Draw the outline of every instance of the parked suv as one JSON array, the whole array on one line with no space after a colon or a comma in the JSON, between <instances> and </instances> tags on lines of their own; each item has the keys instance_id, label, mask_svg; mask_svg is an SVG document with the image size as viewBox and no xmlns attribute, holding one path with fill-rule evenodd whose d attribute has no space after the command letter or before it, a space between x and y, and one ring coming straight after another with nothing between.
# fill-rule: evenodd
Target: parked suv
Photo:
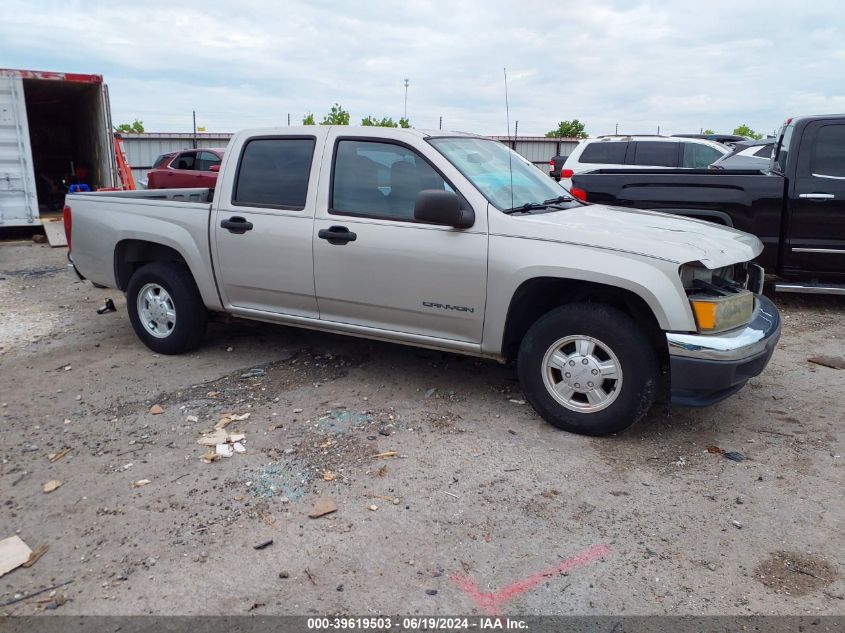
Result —
<instances>
[{"instance_id":1,"label":"parked suv","mask_svg":"<svg viewBox=\"0 0 845 633\"><path fill-rule=\"evenodd\" d=\"M766 169L769 165L774 149L777 140L773 137L763 140L737 142L730 153L720 158L710 165L709 169Z\"/></svg>"},{"instance_id":2,"label":"parked suv","mask_svg":"<svg viewBox=\"0 0 845 633\"><path fill-rule=\"evenodd\" d=\"M224 148L204 148L180 151L159 156L148 175L147 189L178 188L214 188L224 153Z\"/></svg>"},{"instance_id":3,"label":"parked suv","mask_svg":"<svg viewBox=\"0 0 845 633\"><path fill-rule=\"evenodd\" d=\"M571 175L603 168L625 168L633 166L647 168L707 168L712 162L729 153L730 149L719 143L702 139L655 136L610 135L582 141L573 151L563 166L560 178L561 184L568 189L571 188Z\"/></svg>"}]
</instances>

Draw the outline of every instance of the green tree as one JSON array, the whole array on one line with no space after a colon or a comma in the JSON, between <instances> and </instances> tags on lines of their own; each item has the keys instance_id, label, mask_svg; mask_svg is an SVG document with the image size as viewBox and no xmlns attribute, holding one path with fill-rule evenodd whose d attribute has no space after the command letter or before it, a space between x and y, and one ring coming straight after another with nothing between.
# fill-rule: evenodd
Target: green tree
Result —
<instances>
[{"instance_id":1,"label":"green tree","mask_svg":"<svg viewBox=\"0 0 845 633\"><path fill-rule=\"evenodd\" d=\"M380 120L370 115L362 119L361 124L363 126L369 126L386 127L395 128L399 126L391 117L382 117Z\"/></svg>"},{"instance_id":2,"label":"green tree","mask_svg":"<svg viewBox=\"0 0 845 633\"><path fill-rule=\"evenodd\" d=\"M315 118L313 113L309 113L303 117L302 122L303 125L316 125Z\"/></svg>"},{"instance_id":3,"label":"green tree","mask_svg":"<svg viewBox=\"0 0 845 633\"><path fill-rule=\"evenodd\" d=\"M400 117L398 124L400 128L406 128L406 129L411 127L409 119L402 117L401 119Z\"/></svg>"},{"instance_id":4,"label":"green tree","mask_svg":"<svg viewBox=\"0 0 845 633\"><path fill-rule=\"evenodd\" d=\"M349 125L350 119L350 115L348 111L344 110L340 104L336 103L332 106L329 114L325 115L320 125Z\"/></svg>"},{"instance_id":5,"label":"green tree","mask_svg":"<svg viewBox=\"0 0 845 633\"><path fill-rule=\"evenodd\" d=\"M709 128L701 132L705 135L712 135L716 133L711 129Z\"/></svg>"},{"instance_id":6,"label":"green tree","mask_svg":"<svg viewBox=\"0 0 845 633\"><path fill-rule=\"evenodd\" d=\"M546 133L545 137L556 138L585 138L588 136L585 130L585 124L576 119L569 121L565 120L560 122L557 129L552 130Z\"/></svg>"},{"instance_id":7,"label":"green tree","mask_svg":"<svg viewBox=\"0 0 845 633\"><path fill-rule=\"evenodd\" d=\"M135 119L132 124L124 123L119 125L115 127L115 131L122 133L144 133L144 127L142 121Z\"/></svg>"},{"instance_id":8,"label":"green tree","mask_svg":"<svg viewBox=\"0 0 845 633\"><path fill-rule=\"evenodd\" d=\"M734 129L733 134L748 137L752 139L757 140L761 139L764 136L761 134L756 132L752 129L746 124L742 124Z\"/></svg>"}]
</instances>

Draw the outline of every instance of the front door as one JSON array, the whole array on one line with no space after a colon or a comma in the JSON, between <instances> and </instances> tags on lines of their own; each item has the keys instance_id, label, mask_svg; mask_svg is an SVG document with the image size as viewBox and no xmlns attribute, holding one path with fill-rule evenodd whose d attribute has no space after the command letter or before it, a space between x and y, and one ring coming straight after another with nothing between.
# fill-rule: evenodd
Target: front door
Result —
<instances>
[{"instance_id":1,"label":"front door","mask_svg":"<svg viewBox=\"0 0 845 633\"><path fill-rule=\"evenodd\" d=\"M269 136L252 138L244 145L240 156L226 156L225 178L233 178L232 186L221 187L218 195L227 197L216 200L213 229L218 285L227 309L236 314L261 312L318 318L318 314L314 291L314 275L311 240L320 160L314 160L317 136ZM312 178L315 185L309 188Z\"/></svg>"},{"instance_id":2,"label":"front door","mask_svg":"<svg viewBox=\"0 0 845 633\"><path fill-rule=\"evenodd\" d=\"M322 178L331 177L331 189L318 203L314 232L315 287L321 320L364 326L403 334L474 343L481 342L486 293L487 257L486 205L476 211L476 225L464 230L414 221L415 196L422 189L454 189L444 172L434 167L435 149L427 159L410 147L387 139L343 136L342 130L329 136L335 147L333 161L325 161Z\"/></svg>"},{"instance_id":3,"label":"front door","mask_svg":"<svg viewBox=\"0 0 845 633\"><path fill-rule=\"evenodd\" d=\"M804 131L798 153L795 178L790 197L790 213L788 231L788 245L785 255L785 268L823 274L835 273L845 278L845 124L838 122L817 121L809 124Z\"/></svg>"}]
</instances>

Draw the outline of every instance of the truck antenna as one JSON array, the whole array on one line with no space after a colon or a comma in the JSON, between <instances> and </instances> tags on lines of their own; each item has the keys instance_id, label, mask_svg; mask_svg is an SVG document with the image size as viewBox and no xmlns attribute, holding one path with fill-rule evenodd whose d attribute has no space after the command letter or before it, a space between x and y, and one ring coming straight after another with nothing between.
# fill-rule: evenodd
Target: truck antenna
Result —
<instances>
[{"instance_id":1,"label":"truck antenna","mask_svg":"<svg viewBox=\"0 0 845 633\"><path fill-rule=\"evenodd\" d=\"M508 91L507 78L507 69L503 67L504 75L505 96L506 108L506 116L507 132L509 143L509 155L510 188L512 201L511 210L514 206L513 174L512 167L512 160L513 142L510 136L509 113Z\"/></svg>"}]
</instances>

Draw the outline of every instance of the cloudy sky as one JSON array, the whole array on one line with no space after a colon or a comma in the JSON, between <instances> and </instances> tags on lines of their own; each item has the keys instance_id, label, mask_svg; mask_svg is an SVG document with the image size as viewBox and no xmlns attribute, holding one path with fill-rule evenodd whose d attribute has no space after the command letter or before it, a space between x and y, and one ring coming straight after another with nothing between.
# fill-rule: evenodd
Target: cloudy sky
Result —
<instances>
[{"instance_id":1,"label":"cloudy sky","mask_svg":"<svg viewBox=\"0 0 845 633\"><path fill-rule=\"evenodd\" d=\"M209 131L230 131L249 126L286 124L289 112L294 124L311 111L319 118L337 101L350 111L354 123L367 114L403 116L404 78L409 78L408 115L415 127L436 128L442 115L444 128L491 134L505 134L503 67L508 69L511 122L519 120L519 134L543 134L563 119L580 118L593 136L618 130L630 133L698 132L703 127L726 133L742 122L761 132L771 132L789 115L845 111L845 13L839 0L796 3L773 0L627 2L558 0L342 1L183 0L130 2L0 0L0 66L103 74L109 83L114 123L140 118L148 131L191 131L191 110Z\"/></svg>"}]
</instances>

